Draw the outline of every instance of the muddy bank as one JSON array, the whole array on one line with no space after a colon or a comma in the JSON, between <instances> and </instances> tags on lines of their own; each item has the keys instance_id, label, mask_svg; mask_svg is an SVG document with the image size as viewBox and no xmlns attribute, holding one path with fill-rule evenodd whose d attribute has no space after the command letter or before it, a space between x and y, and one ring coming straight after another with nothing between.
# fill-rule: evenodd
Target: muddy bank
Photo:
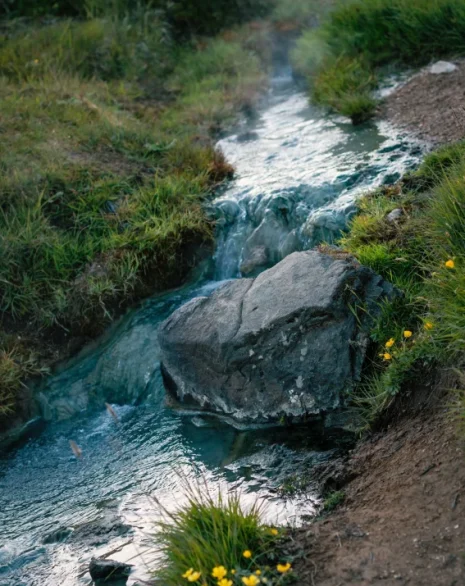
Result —
<instances>
[{"instance_id":1,"label":"muddy bank","mask_svg":"<svg viewBox=\"0 0 465 586\"><path fill-rule=\"evenodd\" d=\"M318 520L298 531L295 536L297 549L305 552L306 558L296 565L300 584L315 586L341 586L347 584L373 585L371 584L422 586L433 584L437 586L451 586L465 583L465 473L463 445L456 438L456 423L451 419L449 396L431 405L422 405L415 415L403 417L388 428L386 432L377 434L358 445L349 458L347 472L356 477L343 489L346 495L344 504L326 519Z\"/></svg>"},{"instance_id":2,"label":"muddy bank","mask_svg":"<svg viewBox=\"0 0 465 586\"><path fill-rule=\"evenodd\" d=\"M452 71L438 74L432 73L432 67L427 67L417 74L406 84L389 96L385 101L381 109L381 115L393 123L414 133L420 138L438 145L463 140L465 132L465 61L452 62L456 69Z\"/></svg>"}]
</instances>

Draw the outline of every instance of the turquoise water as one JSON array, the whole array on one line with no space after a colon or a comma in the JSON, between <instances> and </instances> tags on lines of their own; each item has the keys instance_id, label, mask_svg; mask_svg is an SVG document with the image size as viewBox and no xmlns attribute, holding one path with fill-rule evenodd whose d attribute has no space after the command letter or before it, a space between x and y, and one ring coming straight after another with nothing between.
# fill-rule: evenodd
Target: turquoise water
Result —
<instances>
[{"instance_id":1,"label":"turquoise water","mask_svg":"<svg viewBox=\"0 0 465 586\"><path fill-rule=\"evenodd\" d=\"M221 279L237 277L241 266L253 249L261 246L269 266L291 251L310 247L323 238L331 239L346 223L353 211L355 198L366 188L390 181L418 162L422 147L382 121L355 129L344 119L330 116L308 105L307 99L285 78L276 78L259 116L219 143L237 169L237 177L211 205L211 211L218 219L215 278L148 300L100 342L47 383L49 396L90 393L112 402L118 420L103 408L85 411L65 421L55 422L0 461L0 584L7 586L72 586L91 583L86 570L90 556L111 553L112 559L132 560L137 569L129 584L148 577L146 564L156 566L154 554L147 551L158 512L151 495L171 509L183 502L182 478L195 482L202 478L212 492L240 488L245 504L258 496L267 502L267 518L274 523L300 522L304 514L313 514L319 497L314 493L285 498L279 488L290 474L309 473L314 463L333 456L341 438L317 428L287 429L237 429L198 413L177 411L166 406L158 363L157 327L172 311L194 296L211 292ZM97 529L82 532L82 527L111 517L114 530L106 534ZM82 449L82 458L77 460L70 447L70 439ZM115 405L130 390L131 405ZM133 528L123 535L118 520ZM61 538L49 537L60 529Z\"/></svg>"}]
</instances>

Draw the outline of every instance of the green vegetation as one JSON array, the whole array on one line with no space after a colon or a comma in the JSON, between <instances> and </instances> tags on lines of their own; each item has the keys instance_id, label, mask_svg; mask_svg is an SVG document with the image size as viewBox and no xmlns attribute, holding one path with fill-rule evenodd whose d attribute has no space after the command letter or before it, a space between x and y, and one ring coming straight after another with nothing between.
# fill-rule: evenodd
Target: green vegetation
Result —
<instances>
[{"instance_id":1,"label":"green vegetation","mask_svg":"<svg viewBox=\"0 0 465 586\"><path fill-rule=\"evenodd\" d=\"M308 30L299 40L293 56L296 69L308 78L313 96L318 101L343 114L350 116L356 124L373 114L375 103L370 94L378 68L391 64L414 66L424 65L434 58L465 54L465 5L462 0L348 0L339 4L329 13L319 31Z\"/></svg>"},{"instance_id":2,"label":"green vegetation","mask_svg":"<svg viewBox=\"0 0 465 586\"><path fill-rule=\"evenodd\" d=\"M345 499L345 495L344 491L334 491L329 494L325 499L323 505L323 512L327 513L331 512L343 503Z\"/></svg>"},{"instance_id":3,"label":"green vegetation","mask_svg":"<svg viewBox=\"0 0 465 586\"><path fill-rule=\"evenodd\" d=\"M371 94L376 85L376 77L360 59L352 59L341 57L319 70L314 79L313 99L316 103L328 106L334 110L352 119L354 124L359 124L371 117L376 107L376 101Z\"/></svg>"},{"instance_id":4,"label":"green vegetation","mask_svg":"<svg viewBox=\"0 0 465 586\"><path fill-rule=\"evenodd\" d=\"M418 171L407 176L397 186L380 189L359 201L359 213L353 220L348 234L340 242L341 246L358 258L360 262L374 269L397 287L401 294L392 301L384 304L380 315L372 332L372 340L378 345L371 364L361 384L352 397L367 425L371 424L391 403L408 382L423 380L429 375L433 366L441 366L459 369L463 367L465 352L465 249L463 236L465 229L465 142L443 148L427 157ZM465 411L463 393L457 396L456 412L463 418ZM395 209L403 211L396 221L388 221L388 214Z\"/></svg>"},{"instance_id":5,"label":"green vegetation","mask_svg":"<svg viewBox=\"0 0 465 586\"><path fill-rule=\"evenodd\" d=\"M330 9L334 0L294 0L290 2L287 0L276 0L272 3L274 6L268 18L277 25L282 30L290 30L301 29L306 27L315 26Z\"/></svg>"},{"instance_id":6,"label":"green vegetation","mask_svg":"<svg viewBox=\"0 0 465 586\"><path fill-rule=\"evenodd\" d=\"M0 257L0 414L15 408L15 398L26 376L42 372L55 354L43 340L77 336L95 336L129 304L153 292L182 281L200 243L211 243L212 227L201 206L219 183L232 175L233 169L213 147L217 133L243 109L254 104L264 83L263 69L268 49L265 29L246 25L218 38L177 43L169 33L169 25L154 11L136 11L123 18L95 18L84 20L56 20L49 24L7 20L0 36L0 159Z\"/></svg>"},{"instance_id":7,"label":"green vegetation","mask_svg":"<svg viewBox=\"0 0 465 586\"><path fill-rule=\"evenodd\" d=\"M292 568L289 558L282 556L282 531L262 524L261 517L263 512L261 506L256 503L247 510L243 509L238 494L231 493L226 497L210 495L204 486L189 487L187 495L187 504L174 513L164 512L165 521L160 522L155 535L156 545L163 556L164 562L161 569L157 571L157 578L168 586L177 586L181 583L197 582L214 586L256 586L261 581L270 584L285 584L293 580Z\"/></svg>"},{"instance_id":8,"label":"green vegetation","mask_svg":"<svg viewBox=\"0 0 465 586\"><path fill-rule=\"evenodd\" d=\"M0 16L4 15L10 18L19 17L48 17L53 16L79 18L111 17L119 20L136 12L145 13L149 11L157 11L170 29L172 35L178 38L184 38L194 35L215 35L220 31L251 19L260 17L269 12L273 5L273 0L217 0L213 3L208 0L177 0L173 2L169 0L19 0L4 0L0 6Z\"/></svg>"}]
</instances>

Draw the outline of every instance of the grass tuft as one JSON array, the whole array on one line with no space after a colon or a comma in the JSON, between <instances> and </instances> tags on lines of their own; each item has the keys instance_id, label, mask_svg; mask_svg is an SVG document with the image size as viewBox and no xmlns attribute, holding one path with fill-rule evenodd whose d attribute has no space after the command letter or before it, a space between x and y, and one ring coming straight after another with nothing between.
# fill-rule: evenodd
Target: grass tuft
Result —
<instances>
[{"instance_id":1,"label":"grass tuft","mask_svg":"<svg viewBox=\"0 0 465 586\"><path fill-rule=\"evenodd\" d=\"M231 580L231 584L244 585L254 575L258 585L258 580L274 584L284 584L292 580L291 565L287 557L282 557L280 542L282 537L282 531L262 523L263 506L257 502L247 509L242 506L239 493L230 492L227 496L211 496L206 486L187 487L187 503L175 513L164 512L164 520L159 523L155 537L156 545L163 557L162 567L157 572L157 578L168 586L177 586L183 582L188 583L193 576L196 582L216 586L221 579ZM277 564L283 564L284 571L278 571ZM218 568L222 576L215 575L214 568ZM251 580L249 586L256 586Z\"/></svg>"}]
</instances>

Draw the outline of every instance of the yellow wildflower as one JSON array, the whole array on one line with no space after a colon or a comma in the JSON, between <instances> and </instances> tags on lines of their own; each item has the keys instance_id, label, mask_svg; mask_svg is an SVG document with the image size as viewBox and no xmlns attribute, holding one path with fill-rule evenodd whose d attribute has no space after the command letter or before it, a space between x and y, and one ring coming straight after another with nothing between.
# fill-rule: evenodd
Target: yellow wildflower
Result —
<instances>
[{"instance_id":1,"label":"yellow wildflower","mask_svg":"<svg viewBox=\"0 0 465 586\"><path fill-rule=\"evenodd\" d=\"M383 357L385 361L388 361L392 359L392 355L391 354L386 352L386 353L383 354Z\"/></svg>"},{"instance_id":2,"label":"yellow wildflower","mask_svg":"<svg viewBox=\"0 0 465 586\"><path fill-rule=\"evenodd\" d=\"M271 534L275 536L276 536L280 533L279 532L276 528L271 528L273 529L270 529Z\"/></svg>"},{"instance_id":3,"label":"yellow wildflower","mask_svg":"<svg viewBox=\"0 0 465 586\"><path fill-rule=\"evenodd\" d=\"M451 259L449 259L445 264L446 268L451 269L455 268L455 264L453 260Z\"/></svg>"},{"instance_id":4,"label":"yellow wildflower","mask_svg":"<svg viewBox=\"0 0 465 586\"><path fill-rule=\"evenodd\" d=\"M39 62L39 60L38 59L34 59L34 64L38 64Z\"/></svg>"},{"instance_id":5,"label":"yellow wildflower","mask_svg":"<svg viewBox=\"0 0 465 586\"><path fill-rule=\"evenodd\" d=\"M221 565L220 566L214 567L212 571L212 576L220 581L221 580L227 575L227 571L225 567Z\"/></svg>"},{"instance_id":6,"label":"yellow wildflower","mask_svg":"<svg viewBox=\"0 0 465 586\"><path fill-rule=\"evenodd\" d=\"M243 553L243 557L248 559L252 557L252 552L249 550L245 550Z\"/></svg>"},{"instance_id":7,"label":"yellow wildflower","mask_svg":"<svg viewBox=\"0 0 465 586\"><path fill-rule=\"evenodd\" d=\"M434 324L430 322L426 322L424 325L424 328L427 330L432 330L434 328Z\"/></svg>"},{"instance_id":8,"label":"yellow wildflower","mask_svg":"<svg viewBox=\"0 0 465 586\"><path fill-rule=\"evenodd\" d=\"M255 575L254 576L253 574L248 577L244 577L243 576L242 581L245 585L246 586L256 586L260 583L260 579Z\"/></svg>"},{"instance_id":9,"label":"yellow wildflower","mask_svg":"<svg viewBox=\"0 0 465 586\"><path fill-rule=\"evenodd\" d=\"M200 579L201 573L202 572L197 571L193 571L187 578L187 580L190 582L195 582Z\"/></svg>"},{"instance_id":10,"label":"yellow wildflower","mask_svg":"<svg viewBox=\"0 0 465 586\"><path fill-rule=\"evenodd\" d=\"M228 580L227 578L223 578L222 580L218 581L218 586L232 586L233 582L232 580Z\"/></svg>"},{"instance_id":11,"label":"yellow wildflower","mask_svg":"<svg viewBox=\"0 0 465 586\"><path fill-rule=\"evenodd\" d=\"M411 331L407 330L406 329L403 333L404 337L408 339L408 338L412 337L413 333Z\"/></svg>"},{"instance_id":12,"label":"yellow wildflower","mask_svg":"<svg viewBox=\"0 0 465 586\"><path fill-rule=\"evenodd\" d=\"M388 340L385 345L386 348L390 348L395 344L395 340L396 339L392 338Z\"/></svg>"},{"instance_id":13,"label":"yellow wildflower","mask_svg":"<svg viewBox=\"0 0 465 586\"><path fill-rule=\"evenodd\" d=\"M262 572L261 571L260 569L257 569L255 572L256 575L260 576Z\"/></svg>"},{"instance_id":14,"label":"yellow wildflower","mask_svg":"<svg viewBox=\"0 0 465 586\"><path fill-rule=\"evenodd\" d=\"M194 571L193 568L191 568L187 570L182 576L184 578L188 578L193 572Z\"/></svg>"},{"instance_id":15,"label":"yellow wildflower","mask_svg":"<svg viewBox=\"0 0 465 586\"><path fill-rule=\"evenodd\" d=\"M284 573L288 572L291 568L291 564L288 562L285 564L278 564L277 567L278 572L283 573Z\"/></svg>"},{"instance_id":16,"label":"yellow wildflower","mask_svg":"<svg viewBox=\"0 0 465 586\"><path fill-rule=\"evenodd\" d=\"M236 570L234 569L232 569L231 572L231 574L234 574L232 575L236 574Z\"/></svg>"}]
</instances>

